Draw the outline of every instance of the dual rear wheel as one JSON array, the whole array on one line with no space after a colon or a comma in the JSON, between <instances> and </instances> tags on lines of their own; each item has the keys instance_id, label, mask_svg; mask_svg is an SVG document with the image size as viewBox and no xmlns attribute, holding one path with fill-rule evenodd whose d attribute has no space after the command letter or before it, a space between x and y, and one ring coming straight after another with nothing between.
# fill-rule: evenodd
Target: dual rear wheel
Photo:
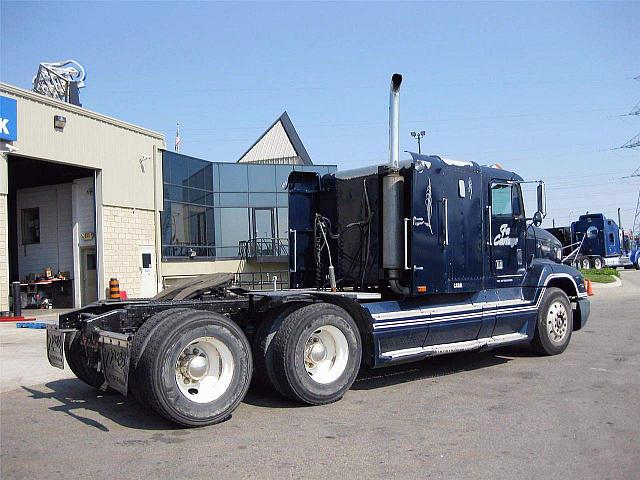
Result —
<instances>
[{"instance_id":1,"label":"dual rear wheel","mask_svg":"<svg viewBox=\"0 0 640 480\"><path fill-rule=\"evenodd\" d=\"M231 320L221 314L187 309L172 309L153 316L138 330L132 342L129 381L129 389L139 401L173 422L186 426L199 426L217 423L229 417L247 393L253 370L252 349L243 331ZM359 331L354 321L346 311L336 306L322 303L307 304L296 302L269 313L257 333L253 350L256 367L256 376L264 386L271 387L284 396L312 405L326 404L340 399L352 384L359 370L362 347Z\"/></svg>"},{"instance_id":2,"label":"dual rear wheel","mask_svg":"<svg viewBox=\"0 0 640 480\"><path fill-rule=\"evenodd\" d=\"M286 309L263 324L255 339L254 355L256 362L261 368L256 370L256 375L262 382L285 397L311 405L319 405L334 402L340 399L352 385L358 373L362 355L362 344L359 331L352 317L343 309L334 305L323 303L314 303L290 309Z\"/></svg>"},{"instance_id":3,"label":"dual rear wheel","mask_svg":"<svg viewBox=\"0 0 640 480\"><path fill-rule=\"evenodd\" d=\"M202 426L218 423L228 418L245 396L251 379L252 365L250 345L243 331L233 322L224 316L216 313L184 309L175 309L163 312L149 319L135 335L132 343L129 386L130 390L139 401L173 422L186 426Z\"/></svg>"}]
</instances>

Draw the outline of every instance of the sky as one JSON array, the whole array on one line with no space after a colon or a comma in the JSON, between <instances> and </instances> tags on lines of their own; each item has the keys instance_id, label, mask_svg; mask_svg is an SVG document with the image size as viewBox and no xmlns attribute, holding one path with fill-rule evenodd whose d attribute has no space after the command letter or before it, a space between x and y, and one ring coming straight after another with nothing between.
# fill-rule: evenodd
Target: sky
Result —
<instances>
[{"instance_id":1,"label":"sky","mask_svg":"<svg viewBox=\"0 0 640 480\"><path fill-rule=\"evenodd\" d=\"M176 122L181 122L182 153L215 161L236 161L281 113L287 110L313 161L345 169L385 162L388 154L388 90L390 77L395 71L404 75L400 100L401 150L418 150L411 130L426 130L422 152L487 164L498 163L530 180L543 179L548 183L548 215L543 226L566 225L587 211L602 212L615 219L620 206L623 228L632 227L640 186L640 178L622 179L640 167L640 150L617 149L640 132L640 115L626 116L640 100L640 32L640 2L560 3L367 3L247 3L151 3L84 3L0 2L0 80L29 90L39 62L75 59L85 66L87 78L80 100L86 108L164 133L168 148L173 148ZM536 207L527 194L529 216Z\"/></svg>"}]
</instances>

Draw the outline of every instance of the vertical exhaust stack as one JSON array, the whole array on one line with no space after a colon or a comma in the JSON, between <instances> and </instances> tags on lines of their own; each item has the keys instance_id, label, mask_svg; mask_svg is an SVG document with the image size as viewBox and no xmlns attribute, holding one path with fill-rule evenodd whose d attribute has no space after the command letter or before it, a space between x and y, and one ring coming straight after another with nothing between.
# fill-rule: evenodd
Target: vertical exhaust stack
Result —
<instances>
[{"instance_id":1,"label":"vertical exhaust stack","mask_svg":"<svg viewBox=\"0 0 640 480\"><path fill-rule=\"evenodd\" d=\"M402 75L394 74L391 79L389 113L389 158L388 171L382 180L383 190L383 249L382 254L383 268L387 270L390 288L397 294L407 296L410 292L409 288L402 286L400 282L401 273L404 266L402 233L403 223L403 177L399 173L399 92L402 79Z\"/></svg>"},{"instance_id":2,"label":"vertical exhaust stack","mask_svg":"<svg viewBox=\"0 0 640 480\"><path fill-rule=\"evenodd\" d=\"M399 92L402 79L402 75L396 73L392 76L390 89L389 108L389 169L399 169Z\"/></svg>"}]
</instances>

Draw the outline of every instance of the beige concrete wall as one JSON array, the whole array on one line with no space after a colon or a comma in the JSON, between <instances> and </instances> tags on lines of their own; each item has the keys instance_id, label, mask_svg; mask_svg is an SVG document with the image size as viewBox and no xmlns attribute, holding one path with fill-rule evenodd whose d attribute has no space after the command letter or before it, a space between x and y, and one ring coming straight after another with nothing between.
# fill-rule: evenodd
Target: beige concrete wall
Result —
<instances>
[{"instance_id":1,"label":"beige concrete wall","mask_svg":"<svg viewBox=\"0 0 640 480\"><path fill-rule=\"evenodd\" d=\"M9 268L8 245L8 232L7 228L8 222L7 195L3 194L0 194L0 311L9 311Z\"/></svg>"},{"instance_id":2,"label":"beige concrete wall","mask_svg":"<svg viewBox=\"0 0 640 480\"><path fill-rule=\"evenodd\" d=\"M104 269L102 273L105 289L99 292L102 299L106 297L110 278L115 277L120 281L120 289L126 291L129 297L140 297L140 247L144 246L155 245L156 218L153 210L136 209L106 206L102 210L103 259Z\"/></svg>"},{"instance_id":3,"label":"beige concrete wall","mask_svg":"<svg viewBox=\"0 0 640 480\"><path fill-rule=\"evenodd\" d=\"M5 84L0 83L0 94L17 99L18 139L11 144L18 149L13 155L30 157L102 170L103 204L133 208L154 209L154 201L158 202L155 208L162 209L161 178L161 157L156 150L164 147L164 135L81 108ZM0 161L0 193L6 194L6 163ZM63 131L55 131L53 124L55 114L66 117L66 125ZM154 195L155 188L160 188L160 195ZM154 169L154 161L160 162Z\"/></svg>"}]
</instances>

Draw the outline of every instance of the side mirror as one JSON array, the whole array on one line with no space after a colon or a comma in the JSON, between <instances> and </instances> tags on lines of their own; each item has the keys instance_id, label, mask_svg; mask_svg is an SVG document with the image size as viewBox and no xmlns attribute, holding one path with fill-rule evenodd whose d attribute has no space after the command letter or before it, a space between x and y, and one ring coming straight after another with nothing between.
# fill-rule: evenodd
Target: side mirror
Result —
<instances>
[{"instance_id":1,"label":"side mirror","mask_svg":"<svg viewBox=\"0 0 640 480\"><path fill-rule=\"evenodd\" d=\"M537 190L537 209L540 214L542 218L546 217L547 212L546 207L546 187L545 183L541 181L538 185Z\"/></svg>"},{"instance_id":2,"label":"side mirror","mask_svg":"<svg viewBox=\"0 0 640 480\"><path fill-rule=\"evenodd\" d=\"M539 211L537 211L533 216L532 220L534 225L537 227L538 227L542 224L543 218L543 216L541 212Z\"/></svg>"}]
</instances>

